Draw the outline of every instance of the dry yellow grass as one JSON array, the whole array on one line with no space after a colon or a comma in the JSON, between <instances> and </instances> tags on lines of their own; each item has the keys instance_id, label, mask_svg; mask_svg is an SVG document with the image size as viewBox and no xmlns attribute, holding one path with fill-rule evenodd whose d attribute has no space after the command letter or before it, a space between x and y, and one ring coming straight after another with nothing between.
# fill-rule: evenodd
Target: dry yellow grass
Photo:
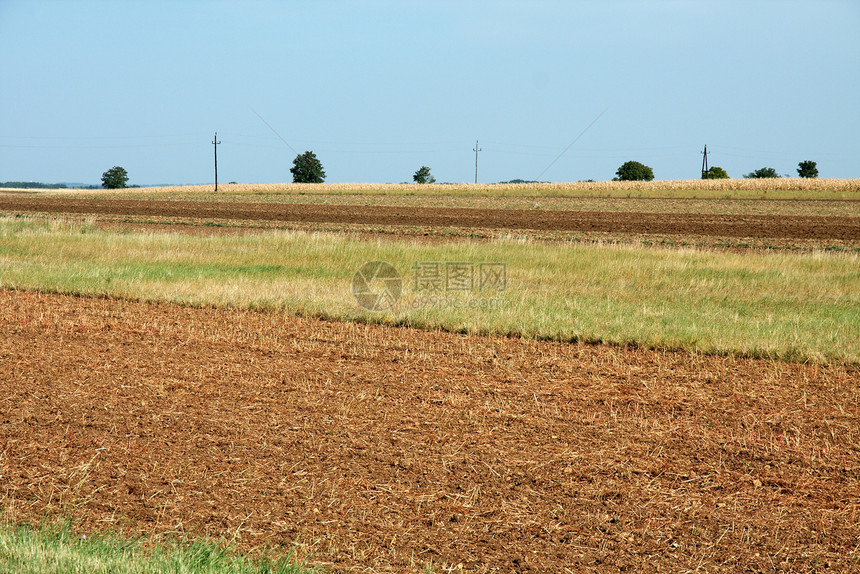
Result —
<instances>
[{"instance_id":1,"label":"dry yellow grass","mask_svg":"<svg viewBox=\"0 0 860 574\"><path fill-rule=\"evenodd\" d=\"M362 183L308 184L283 183L229 184L219 185L219 193L227 195L348 195L410 195L439 196L443 195L521 197L663 197L667 198L686 197L712 198L837 199L860 199L860 179L819 179L780 178L772 179L676 180L641 182L623 182L617 181L505 184L439 184L433 185ZM169 193L190 194L211 193L214 187L209 185L153 187L98 191L97 194L126 195ZM92 194L94 190L51 190L51 193L81 193Z\"/></svg>"},{"instance_id":2,"label":"dry yellow grass","mask_svg":"<svg viewBox=\"0 0 860 574\"><path fill-rule=\"evenodd\" d=\"M461 332L507 334L539 339L596 341L826 363L860 364L860 341L854 334L860 305L860 256L844 253L739 253L540 243L524 239L433 244L416 241L360 241L332 234L293 232L201 236L178 233L138 233L102 231L83 224L9 218L0 222L0 288L40 290L229 308L254 308L336 319L381 322ZM504 263L506 279L503 291L436 291L416 288L413 281L417 262ZM379 260L392 264L405 281L401 300L388 314L358 308L349 284L364 262Z\"/></svg>"}]
</instances>

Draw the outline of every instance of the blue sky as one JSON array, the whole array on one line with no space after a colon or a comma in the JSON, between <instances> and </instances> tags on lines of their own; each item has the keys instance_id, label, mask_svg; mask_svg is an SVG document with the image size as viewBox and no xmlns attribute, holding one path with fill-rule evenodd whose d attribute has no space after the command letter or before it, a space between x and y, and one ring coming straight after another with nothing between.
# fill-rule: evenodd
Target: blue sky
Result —
<instances>
[{"instance_id":1,"label":"blue sky","mask_svg":"<svg viewBox=\"0 0 860 574\"><path fill-rule=\"evenodd\" d=\"M116 164L127 168L132 185L214 182L212 137L218 131L219 182L288 182L295 153L313 149L324 165L328 182L403 182L425 164L440 183L474 180L476 139L479 143L478 180L484 182L539 178L546 181L608 180L625 160L638 160L652 167L658 180L698 178L705 143L710 151L709 162L737 177L766 165L794 177L798 161L816 160L822 177L860 178L860 3L855 0L594 1L194 1L0 0L0 181L99 182L101 173Z\"/></svg>"}]
</instances>

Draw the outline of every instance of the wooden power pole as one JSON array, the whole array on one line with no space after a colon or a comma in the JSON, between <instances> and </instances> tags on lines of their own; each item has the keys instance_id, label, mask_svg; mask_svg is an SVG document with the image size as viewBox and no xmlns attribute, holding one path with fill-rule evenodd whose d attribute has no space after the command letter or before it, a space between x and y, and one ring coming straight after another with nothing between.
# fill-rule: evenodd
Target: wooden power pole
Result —
<instances>
[{"instance_id":1,"label":"wooden power pole","mask_svg":"<svg viewBox=\"0 0 860 574\"><path fill-rule=\"evenodd\" d=\"M215 136L213 140L214 152L214 156L215 178L215 188L214 190L217 194L218 188L218 180L217 157L217 145L221 143L221 142L217 140L217 132L215 132Z\"/></svg>"},{"instance_id":2,"label":"wooden power pole","mask_svg":"<svg viewBox=\"0 0 860 574\"><path fill-rule=\"evenodd\" d=\"M475 164L475 182L477 185L478 179L478 152L482 151L482 149L478 147L478 140L476 140L476 144L474 150L476 155Z\"/></svg>"}]
</instances>

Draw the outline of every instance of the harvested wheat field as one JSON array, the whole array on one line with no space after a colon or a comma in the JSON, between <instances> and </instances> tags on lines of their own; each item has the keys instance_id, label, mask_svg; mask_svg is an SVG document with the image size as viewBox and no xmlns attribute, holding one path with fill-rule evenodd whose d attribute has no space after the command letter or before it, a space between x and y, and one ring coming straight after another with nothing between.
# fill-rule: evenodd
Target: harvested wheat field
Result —
<instances>
[{"instance_id":1,"label":"harvested wheat field","mask_svg":"<svg viewBox=\"0 0 860 574\"><path fill-rule=\"evenodd\" d=\"M125 532L226 535L247 548L290 546L335 571L475 571L479 572L678 571L842 571L860 569L860 373L853 367L809 365L637 349L474 336L298 318L284 315L85 298L0 290L0 497L9 514L38 521L46 512L73 516L80 531L115 529Z\"/></svg>"}]
</instances>

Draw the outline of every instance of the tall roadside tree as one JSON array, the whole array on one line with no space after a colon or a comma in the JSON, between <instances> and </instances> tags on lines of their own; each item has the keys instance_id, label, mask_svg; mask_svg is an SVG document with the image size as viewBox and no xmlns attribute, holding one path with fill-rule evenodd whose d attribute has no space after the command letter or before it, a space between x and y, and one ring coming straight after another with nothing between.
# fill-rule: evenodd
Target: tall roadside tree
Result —
<instances>
[{"instance_id":1,"label":"tall roadside tree","mask_svg":"<svg viewBox=\"0 0 860 574\"><path fill-rule=\"evenodd\" d=\"M115 166L103 173L101 178L103 187L107 189L115 189L126 188L129 177L126 170L123 167Z\"/></svg>"},{"instance_id":2,"label":"tall roadside tree","mask_svg":"<svg viewBox=\"0 0 860 574\"><path fill-rule=\"evenodd\" d=\"M413 176L414 182L420 184L431 184L435 182L435 178L431 175L430 168L426 166L423 166L417 170Z\"/></svg>"},{"instance_id":3,"label":"tall roadside tree","mask_svg":"<svg viewBox=\"0 0 860 574\"><path fill-rule=\"evenodd\" d=\"M652 168L636 161L627 161L619 167L616 173L615 181L652 181L654 178L654 174Z\"/></svg>"},{"instance_id":4,"label":"tall roadside tree","mask_svg":"<svg viewBox=\"0 0 860 574\"><path fill-rule=\"evenodd\" d=\"M307 151L302 154L297 155L293 162L293 167L289 170L293 175L293 183L323 183L326 175L322 165L320 161L312 151Z\"/></svg>"},{"instance_id":5,"label":"tall roadside tree","mask_svg":"<svg viewBox=\"0 0 860 574\"><path fill-rule=\"evenodd\" d=\"M816 162L807 160L808 161L803 161L798 164L798 168L797 170L799 177L804 178L817 178L819 174Z\"/></svg>"}]
</instances>

